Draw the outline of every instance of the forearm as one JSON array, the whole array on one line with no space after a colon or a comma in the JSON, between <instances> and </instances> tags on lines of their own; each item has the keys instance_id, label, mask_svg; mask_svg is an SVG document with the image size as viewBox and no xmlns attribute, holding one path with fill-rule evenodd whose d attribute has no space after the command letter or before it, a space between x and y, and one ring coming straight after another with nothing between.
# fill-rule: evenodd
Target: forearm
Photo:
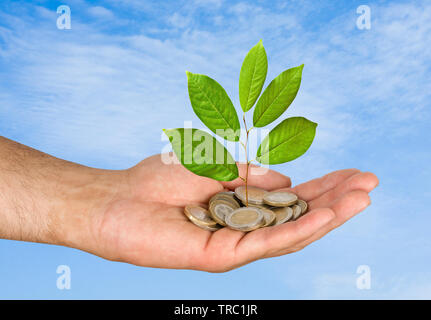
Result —
<instances>
[{"instance_id":1,"label":"forearm","mask_svg":"<svg viewBox=\"0 0 431 320\"><path fill-rule=\"evenodd\" d=\"M0 137L0 237L7 239L40 242L65 245L85 250L92 251L97 244L93 242L94 230L88 230L96 225L92 219L97 219L95 212L102 209L115 197L126 178L124 171L113 171L90 168L56 158L7 139Z\"/></svg>"}]
</instances>

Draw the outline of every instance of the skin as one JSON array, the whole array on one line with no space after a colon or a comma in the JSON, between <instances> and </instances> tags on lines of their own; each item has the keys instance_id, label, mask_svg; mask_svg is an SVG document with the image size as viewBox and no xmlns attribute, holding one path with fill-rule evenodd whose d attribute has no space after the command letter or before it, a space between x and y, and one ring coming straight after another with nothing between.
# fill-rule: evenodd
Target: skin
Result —
<instances>
[{"instance_id":1,"label":"skin","mask_svg":"<svg viewBox=\"0 0 431 320\"><path fill-rule=\"evenodd\" d=\"M214 232L206 231L195 226L183 215L183 207L188 204L205 204L213 194L225 190L232 190L244 182L240 179L229 182L220 182L193 174L178 164L164 164L161 155L155 155L126 170L104 170L87 167L56 158L7 139L0 137L0 238L62 245L83 250L107 259L148 267L190 269L212 272L225 272L259 259L274 257L295 252L302 249L344 223L371 204L369 194L378 184L378 179L374 174L353 169L340 170L291 188L291 179L270 169L263 175L249 175L249 184L269 190L290 190L309 203L309 212L296 221L247 233L224 228ZM245 175L246 166L239 163L240 177Z\"/></svg>"}]
</instances>

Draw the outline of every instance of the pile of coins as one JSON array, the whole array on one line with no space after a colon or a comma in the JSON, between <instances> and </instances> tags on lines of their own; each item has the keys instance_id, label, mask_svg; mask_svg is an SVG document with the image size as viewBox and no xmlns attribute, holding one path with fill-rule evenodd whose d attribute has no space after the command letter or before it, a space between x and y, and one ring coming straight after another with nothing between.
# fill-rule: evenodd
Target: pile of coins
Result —
<instances>
[{"instance_id":1,"label":"pile of coins","mask_svg":"<svg viewBox=\"0 0 431 320\"><path fill-rule=\"evenodd\" d=\"M235 188L235 192L221 192L214 195L209 201L208 210L200 206L194 205L189 205L185 207L184 212L191 222L201 228L211 231L216 231L223 227L228 227L232 229L247 232L263 227L278 225L289 221L293 221L297 219L302 215L306 213L308 206L304 200L298 199L297 195L290 192L282 191L275 191L269 192L263 189L251 186L247 187L248 199L246 198L246 190L245 185ZM246 206L247 200L248 200L248 206Z\"/></svg>"}]
</instances>

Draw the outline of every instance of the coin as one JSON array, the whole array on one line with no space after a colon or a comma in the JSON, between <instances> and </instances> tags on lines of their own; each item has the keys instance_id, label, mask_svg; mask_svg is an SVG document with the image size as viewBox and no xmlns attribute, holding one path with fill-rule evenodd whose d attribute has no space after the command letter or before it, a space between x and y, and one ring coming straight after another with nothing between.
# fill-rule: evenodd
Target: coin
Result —
<instances>
[{"instance_id":1,"label":"coin","mask_svg":"<svg viewBox=\"0 0 431 320\"><path fill-rule=\"evenodd\" d=\"M189 205L184 208L184 212L187 217L193 222L195 222L201 225L211 226L215 226L217 222L213 220L211 216L209 211L199 206L195 205Z\"/></svg>"},{"instance_id":2,"label":"coin","mask_svg":"<svg viewBox=\"0 0 431 320\"><path fill-rule=\"evenodd\" d=\"M205 230L214 232L215 231L216 231L223 227L218 224L216 224L212 226L204 225L205 224L200 224L196 222L191 220L191 222L195 224L197 226Z\"/></svg>"},{"instance_id":3,"label":"coin","mask_svg":"<svg viewBox=\"0 0 431 320\"><path fill-rule=\"evenodd\" d=\"M255 204L259 205L264 204L263 199L264 195L269 192L265 190L257 187L249 186L247 187L248 199L248 203L251 204ZM246 201L246 187L244 186L240 186L235 189L235 193L236 197L240 199L245 205Z\"/></svg>"},{"instance_id":4,"label":"coin","mask_svg":"<svg viewBox=\"0 0 431 320\"><path fill-rule=\"evenodd\" d=\"M211 231L215 231L225 226L245 232L254 230L263 227L281 224L291 220L296 220L307 211L308 205L306 201L299 199L295 194L285 191L277 191L269 192L263 189L252 186L248 186L248 206L244 207L246 200L246 194L245 185L235 188L235 192L229 191L223 191L213 195L209 200L209 208L208 210L196 205L189 205L184 208L184 212L191 222L203 229Z\"/></svg>"},{"instance_id":5,"label":"coin","mask_svg":"<svg viewBox=\"0 0 431 320\"><path fill-rule=\"evenodd\" d=\"M245 206L245 205L238 197L234 192L234 198L240 205L241 206Z\"/></svg>"},{"instance_id":6,"label":"coin","mask_svg":"<svg viewBox=\"0 0 431 320\"><path fill-rule=\"evenodd\" d=\"M294 205L291 207L293 211L293 220L296 220L301 215L302 211L300 206L298 205Z\"/></svg>"},{"instance_id":7,"label":"coin","mask_svg":"<svg viewBox=\"0 0 431 320\"><path fill-rule=\"evenodd\" d=\"M240 203L238 201L235 197L233 192L219 192L210 198L209 203L210 205L213 201L218 200L224 200L230 202L235 208L239 208L240 207Z\"/></svg>"},{"instance_id":8,"label":"coin","mask_svg":"<svg viewBox=\"0 0 431 320\"><path fill-rule=\"evenodd\" d=\"M293 209L290 207L283 207L279 208L273 209L274 214L275 212L276 217L274 225L278 225L286 222L290 220L293 216Z\"/></svg>"},{"instance_id":9,"label":"coin","mask_svg":"<svg viewBox=\"0 0 431 320\"><path fill-rule=\"evenodd\" d=\"M233 195L233 192L225 191L221 191L223 192L219 192L215 194L210 198L209 202L213 202L211 201L216 200L219 198L224 197L230 197L230 195Z\"/></svg>"},{"instance_id":10,"label":"coin","mask_svg":"<svg viewBox=\"0 0 431 320\"><path fill-rule=\"evenodd\" d=\"M264 203L272 206L279 207L283 207L290 206L296 203L298 199L298 197L294 194L289 192L283 191L275 191L273 192L267 192L263 197L263 199Z\"/></svg>"},{"instance_id":11,"label":"coin","mask_svg":"<svg viewBox=\"0 0 431 320\"><path fill-rule=\"evenodd\" d=\"M308 206L307 202L301 199L298 199L297 204L298 205L301 207L301 214L303 214L307 211L308 207Z\"/></svg>"},{"instance_id":12,"label":"coin","mask_svg":"<svg viewBox=\"0 0 431 320\"><path fill-rule=\"evenodd\" d=\"M236 230L245 231L251 231L256 229L260 227L265 223L264 216L263 212L259 208L251 207L243 207L245 208L240 208L233 211L225 217L225 221L228 227Z\"/></svg>"},{"instance_id":13,"label":"coin","mask_svg":"<svg viewBox=\"0 0 431 320\"><path fill-rule=\"evenodd\" d=\"M251 207L255 207L265 209L270 209L273 207L265 204L255 204L249 203L248 206ZM244 205L245 207L245 203L243 203Z\"/></svg>"},{"instance_id":14,"label":"coin","mask_svg":"<svg viewBox=\"0 0 431 320\"><path fill-rule=\"evenodd\" d=\"M210 203L209 210L212 218L218 223L223 226L226 226L225 220L225 216L233 211L239 207L234 206L230 201L224 200L215 200Z\"/></svg>"},{"instance_id":15,"label":"coin","mask_svg":"<svg viewBox=\"0 0 431 320\"><path fill-rule=\"evenodd\" d=\"M276 217L275 213L271 210L263 207L264 208L259 208L263 213L264 214L264 218L265 222L263 226L264 227L270 226L274 224L275 222Z\"/></svg>"}]
</instances>

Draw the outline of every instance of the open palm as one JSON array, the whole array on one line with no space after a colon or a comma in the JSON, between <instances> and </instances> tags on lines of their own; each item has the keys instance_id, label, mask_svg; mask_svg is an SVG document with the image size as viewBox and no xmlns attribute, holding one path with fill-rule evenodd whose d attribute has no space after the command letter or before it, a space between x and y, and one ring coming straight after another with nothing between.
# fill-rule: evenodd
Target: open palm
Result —
<instances>
[{"instance_id":1,"label":"open palm","mask_svg":"<svg viewBox=\"0 0 431 320\"><path fill-rule=\"evenodd\" d=\"M188 204L199 204L205 206L211 196L225 189L231 190L244 183L240 178L230 182L220 182L193 174L180 165L174 164L164 164L159 154L146 159L127 171L127 190L119 194L97 218L98 241L100 249L96 254L109 259L150 267L193 269L215 272L223 272L262 258L273 257L298 251L340 225L367 207L370 203L369 192L377 186L378 180L374 174L352 169L336 171L325 176L291 188L290 178L269 169L264 175L249 175L249 184L269 190L282 189L290 190L309 203L309 212L296 221L276 226L259 229L249 233L223 228L215 232L206 231L192 224L183 213L184 206ZM245 175L245 165L239 165L240 177Z\"/></svg>"}]
</instances>

